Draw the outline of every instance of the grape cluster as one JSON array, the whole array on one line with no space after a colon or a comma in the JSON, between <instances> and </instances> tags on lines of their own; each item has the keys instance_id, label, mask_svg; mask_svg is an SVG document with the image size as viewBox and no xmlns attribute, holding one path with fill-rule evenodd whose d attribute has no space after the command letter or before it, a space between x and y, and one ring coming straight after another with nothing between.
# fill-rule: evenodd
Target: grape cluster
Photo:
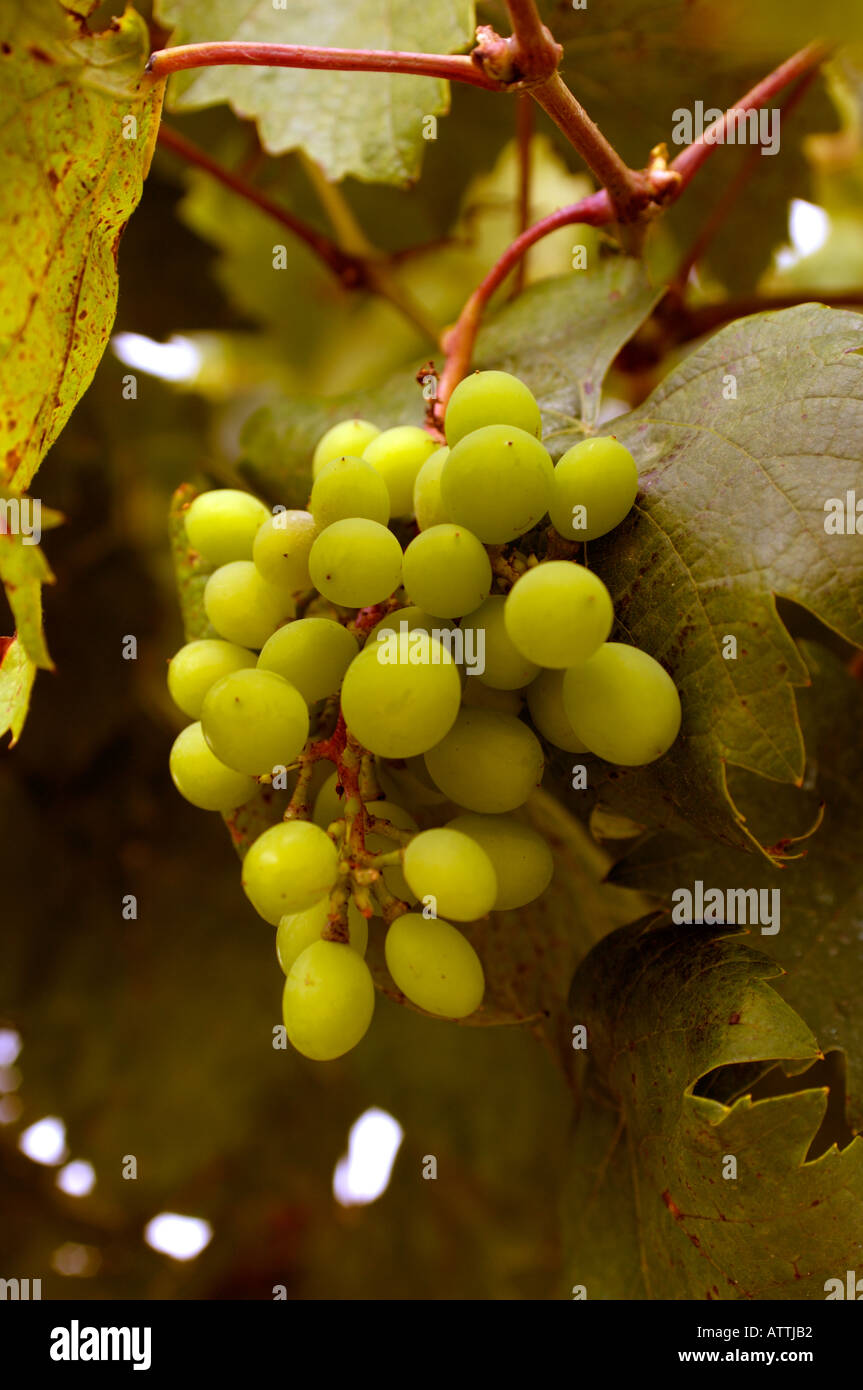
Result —
<instances>
[{"instance_id":1,"label":"grape cluster","mask_svg":"<svg viewBox=\"0 0 863 1390\"><path fill-rule=\"evenodd\" d=\"M454 390L446 410L444 446L418 426L384 429L360 419L344 420L325 433L314 452L308 509L272 511L250 494L228 488L202 493L185 510L187 542L209 568L203 606L215 636L190 642L175 655L168 670L169 693L191 721L170 750L170 771L179 792L197 807L232 814L281 773L293 778L285 817L255 838L243 860L242 885L255 911L277 929L276 950L285 978L283 1005L287 1036L300 1053L320 1061L340 1056L358 1043L371 1023L375 993L365 956L371 920L383 918L385 963L397 989L423 1011L449 1019L464 1019L481 1006L485 984L481 961L461 926L497 910L521 908L544 892L553 874L552 852L543 838L515 814L542 780L546 744L635 766L664 755L678 734L681 712L675 685L657 660L632 646L609 641L614 617L611 597L599 576L573 558L574 543L603 535L623 520L636 498L637 470L631 454L613 437L584 439L554 463L541 440L540 411L528 387L507 373L474 373Z\"/></svg>"}]
</instances>

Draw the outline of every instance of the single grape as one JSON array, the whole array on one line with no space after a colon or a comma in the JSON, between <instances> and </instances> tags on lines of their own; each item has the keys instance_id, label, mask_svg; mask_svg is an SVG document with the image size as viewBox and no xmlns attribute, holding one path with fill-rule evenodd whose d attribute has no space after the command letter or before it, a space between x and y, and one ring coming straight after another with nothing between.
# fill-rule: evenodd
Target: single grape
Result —
<instances>
[{"instance_id":1,"label":"single grape","mask_svg":"<svg viewBox=\"0 0 863 1390\"><path fill-rule=\"evenodd\" d=\"M183 729L173 743L169 758L169 771L175 786L184 798L199 809L227 813L245 804L257 790L253 777L243 775L221 763L213 753L205 741L200 723L196 722Z\"/></svg>"},{"instance_id":2,"label":"single grape","mask_svg":"<svg viewBox=\"0 0 863 1390\"><path fill-rule=\"evenodd\" d=\"M448 828L459 831L473 839L483 848L491 861L497 877L497 894L493 908L499 911L519 908L539 897L549 885L553 874L553 856L547 841L532 827L509 815L463 814L448 822Z\"/></svg>"},{"instance_id":3,"label":"single grape","mask_svg":"<svg viewBox=\"0 0 863 1390\"><path fill-rule=\"evenodd\" d=\"M470 433L485 426L496 425L515 426L538 439L542 438L542 425L539 407L529 388L515 376L502 371L490 370L472 373L457 385L447 404L445 416L445 431L448 445L453 446Z\"/></svg>"},{"instance_id":4,"label":"single grape","mask_svg":"<svg viewBox=\"0 0 863 1390\"><path fill-rule=\"evenodd\" d=\"M294 686L309 705L336 692L349 665L359 650L356 640L341 624L326 618L313 617L296 620L278 629L264 646L258 659L258 669L276 672Z\"/></svg>"},{"instance_id":5,"label":"single grape","mask_svg":"<svg viewBox=\"0 0 863 1390\"><path fill-rule=\"evenodd\" d=\"M458 630L456 624L451 620L434 616L414 605L409 605L392 612L380 620L367 634L365 646L370 648L382 633L398 637L402 632L411 632L419 629L425 631L430 637L437 633L454 632ZM405 628L400 627L402 623L406 624ZM434 640L442 641L440 636Z\"/></svg>"},{"instance_id":6,"label":"single grape","mask_svg":"<svg viewBox=\"0 0 863 1390\"><path fill-rule=\"evenodd\" d=\"M420 832L407 846L404 856L404 875L415 896L424 902L432 897L434 914L460 921L470 921L486 915L493 908L497 894L497 878L490 859L478 843L460 832L449 828L435 828Z\"/></svg>"},{"instance_id":7,"label":"single grape","mask_svg":"<svg viewBox=\"0 0 863 1390\"><path fill-rule=\"evenodd\" d=\"M422 531L443 523L450 521L441 495L440 480L443 467L449 454L449 448L444 446L435 450L422 465L415 480L413 495L413 509L418 527Z\"/></svg>"},{"instance_id":8,"label":"single grape","mask_svg":"<svg viewBox=\"0 0 863 1390\"><path fill-rule=\"evenodd\" d=\"M436 785L457 804L473 811L499 813L511 811L522 805L541 780L544 764L541 746L534 733L518 719L494 710L470 707L462 710L449 733L425 754L426 766Z\"/></svg>"},{"instance_id":9,"label":"single grape","mask_svg":"<svg viewBox=\"0 0 863 1390\"><path fill-rule=\"evenodd\" d=\"M336 771L328 776L319 790L315 799L312 818L315 824L325 830L334 822L344 818L344 798L340 790L339 773Z\"/></svg>"},{"instance_id":10,"label":"single grape","mask_svg":"<svg viewBox=\"0 0 863 1390\"><path fill-rule=\"evenodd\" d=\"M366 607L382 601L393 593L401 581L402 554L400 545L394 534L378 522L359 518L338 521L321 533L313 544L309 560L310 575L317 590L335 604L351 608Z\"/></svg>"},{"instance_id":11,"label":"single grape","mask_svg":"<svg viewBox=\"0 0 863 1390\"><path fill-rule=\"evenodd\" d=\"M254 667L255 655L241 646L218 639L200 639L188 643L179 649L169 664L167 679L169 692L176 705L193 720L199 717L204 696L216 680L237 670Z\"/></svg>"},{"instance_id":12,"label":"single grape","mask_svg":"<svg viewBox=\"0 0 863 1390\"><path fill-rule=\"evenodd\" d=\"M279 922L276 938L276 948L278 960L284 974L288 974L293 963L306 947L319 940L327 924L330 907L330 898L324 898L305 911L283 916ZM361 956L365 955L368 939L368 923L351 898L348 905L348 920L349 944Z\"/></svg>"},{"instance_id":13,"label":"single grape","mask_svg":"<svg viewBox=\"0 0 863 1390\"><path fill-rule=\"evenodd\" d=\"M486 708L517 716L522 712L523 699L520 691L501 690L490 687L478 678L466 679L462 700L463 706Z\"/></svg>"},{"instance_id":14,"label":"single grape","mask_svg":"<svg viewBox=\"0 0 863 1390\"><path fill-rule=\"evenodd\" d=\"M482 1002L485 984L481 961L467 939L447 921L437 918L426 919L421 914L408 913L396 918L388 929L385 941L385 955L387 967L395 983L408 999L428 1012L441 1017L456 1019L470 1016Z\"/></svg>"},{"instance_id":15,"label":"single grape","mask_svg":"<svg viewBox=\"0 0 863 1390\"><path fill-rule=\"evenodd\" d=\"M415 426L399 426L382 432L364 449L363 456L383 478L389 492L392 517L408 517L412 512L414 486L420 467L438 446L433 438L424 430Z\"/></svg>"},{"instance_id":16,"label":"single grape","mask_svg":"<svg viewBox=\"0 0 863 1390\"><path fill-rule=\"evenodd\" d=\"M409 595L419 607L434 615L444 617L458 617L475 610L489 594L492 581L491 563L483 544L464 527L446 523L423 531L410 542L403 556L403 583Z\"/></svg>"},{"instance_id":17,"label":"single grape","mask_svg":"<svg viewBox=\"0 0 863 1390\"><path fill-rule=\"evenodd\" d=\"M355 418L341 421L330 428L320 439L314 451L312 468L314 479L328 462L336 458L348 455L356 457L361 456L366 448L380 433L380 428L366 420Z\"/></svg>"},{"instance_id":18,"label":"single grape","mask_svg":"<svg viewBox=\"0 0 863 1390\"><path fill-rule=\"evenodd\" d=\"M640 766L663 756L675 741L681 724L681 707L678 693L671 678L660 664L646 653L634 647L618 643L606 643L588 661L565 672L563 684L563 703L568 718L576 734L591 751L607 761L626 766Z\"/></svg>"},{"instance_id":19,"label":"single grape","mask_svg":"<svg viewBox=\"0 0 863 1390\"><path fill-rule=\"evenodd\" d=\"M565 452L555 467L549 512L553 525L562 536L579 541L589 541L604 535L618 525L631 509L638 491L638 470L631 453L612 436L585 439Z\"/></svg>"},{"instance_id":20,"label":"single grape","mask_svg":"<svg viewBox=\"0 0 863 1390\"><path fill-rule=\"evenodd\" d=\"M345 943L319 940L308 946L293 963L286 979L283 994L283 1018L288 1037L293 1047L304 1056L317 1061L328 1061L344 1055L359 1043L367 1031L374 1012L375 993L371 974L362 956Z\"/></svg>"},{"instance_id":21,"label":"single grape","mask_svg":"<svg viewBox=\"0 0 863 1390\"><path fill-rule=\"evenodd\" d=\"M564 671L548 669L541 672L526 690L527 702L532 722L540 734L556 747L571 752L584 753L588 751L585 744L578 738L569 721L563 703L563 691Z\"/></svg>"},{"instance_id":22,"label":"single grape","mask_svg":"<svg viewBox=\"0 0 863 1390\"><path fill-rule=\"evenodd\" d=\"M386 798L400 805L404 803L419 808L444 804L448 800L432 782L422 756L418 755L398 763L389 762L383 759L376 759L375 768L379 785Z\"/></svg>"},{"instance_id":23,"label":"single grape","mask_svg":"<svg viewBox=\"0 0 863 1390\"><path fill-rule=\"evenodd\" d=\"M277 588L292 594L312 587L308 567L308 557L317 533L315 521L310 512L299 510L283 510L268 518L256 534L253 546L253 560L262 577Z\"/></svg>"},{"instance_id":24,"label":"single grape","mask_svg":"<svg viewBox=\"0 0 863 1390\"><path fill-rule=\"evenodd\" d=\"M386 800L379 800L365 804L368 815L378 820L389 822L401 830L418 831L417 823L411 814L401 806ZM384 883L391 894L403 901L413 905L416 899L404 875L402 868L396 865L391 865L384 868L383 873ZM398 849L400 842L389 838L373 828L365 836L366 848L373 853L387 853ZM380 908L376 906L376 915L380 915Z\"/></svg>"},{"instance_id":25,"label":"single grape","mask_svg":"<svg viewBox=\"0 0 863 1390\"><path fill-rule=\"evenodd\" d=\"M389 493L382 476L363 458L344 456L332 460L321 468L314 481L308 506L320 531L339 520L354 518L364 518L386 525L390 516Z\"/></svg>"},{"instance_id":26,"label":"single grape","mask_svg":"<svg viewBox=\"0 0 863 1390\"><path fill-rule=\"evenodd\" d=\"M222 638L241 646L261 648L280 623L293 617L296 610L291 598L263 579L252 561L234 561L214 571L207 581L203 601L207 618Z\"/></svg>"},{"instance_id":27,"label":"single grape","mask_svg":"<svg viewBox=\"0 0 863 1390\"><path fill-rule=\"evenodd\" d=\"M540 667L525 657L510 638L504 619L505 599L502 595L493 595L485 599L481 606L464 618L461 627L463 632L472 631L476 634L476 651L482 650L482 661L479 667L479 679L492 689L509 691L524 688L536 675Z\"/></svg>"},{"instance_id":28,"label":"single grape","mask_svg":"<svg viewBox=\"0 0 863 1390\"><path fill-rule=\"evenodd\" d=\"M486 544L497 544L512 540L528 531L539 522L548 509L552 489L553 467L549 453L533 435L510 425L487 425L467 435L452 448L441 473L441 491L444 505L455 523L465 526Z\"/></svg>"},{"instance_id":29,"label":"single grape","mask_svg":"<svg viewBox=\"0 0 863 1390\"><path fill-rule=\"evenodd\" d=\"M612 601L606 587L596 574L581 565L568 561L550 561L535 566L520 577L507 596L504 612L506 628L513 643L527 658L540 666L562 669L587 660L596 652L609 635L614 617Z\"/></svg>"},{"instance_id":30,"label":"single grape","mask_svg":"<svg viewBox=\"0 0 863 1390\"><path fill-rule=\"evenodd\" d=\"M253 543L257 530L270 514L264 503L250 494L239 490L225 488L202 493L193 500L185 514L185 528L190 547L199 553L204 561L214 568L234 561L251 560Z\"/></svg>"},{"instance_id":31,"label":"single grape","mask_svg":"<svg viewBox=\"0 0 863 1390\"><path fill-rule=\"evenodd\" d=\"M309 713L305 702L294 686L273 671L253 669L238 671L222 678L211 687L204 700L201 713L201 722L205 738L215 755L229 767L252 776L271 774L276 766L287 766L297 757L309 736Z\"/></svg>"},{"instance_id":32,"label":"single grape","mask_svg":"<svg viewBox=\"0 0 863 1390\"><path fill-rule=\"evenodd\" d=\"M338 875L339 860L336 846L323 830L309 821L293 820L274 825L262 833L249 848L242 865L242 887L256 911L267 921L276 927L282 916L303 911L329 895Z\"/></svg>"},{"instance_id":33,"label":"single grape","mask_svg":"<svg viewBox=\"0 0 863 1390\"><path fill-rule=\"evenodd\" d=\"M348 728L366 749L383 757L406 758L424 752L442 739L456 719L461 699L461 682L457 666L448 652L424 631L416 630L388 643L377 642L364 648L347 669L342 686L341 705Z\"/></svg>"}]
</instances>

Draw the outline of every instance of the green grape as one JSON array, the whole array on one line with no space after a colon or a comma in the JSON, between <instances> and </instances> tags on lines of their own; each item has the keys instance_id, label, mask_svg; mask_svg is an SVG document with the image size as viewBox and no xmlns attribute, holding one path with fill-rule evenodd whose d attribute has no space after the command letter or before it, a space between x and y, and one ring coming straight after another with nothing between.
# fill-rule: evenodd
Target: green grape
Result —
<instances>
[{"instance_id":1,"label":"green grape","mask_svg":"<svg viewBox=\"0 0 863 1390\"><path fill-rule=\"evenodd\" d=\"M501 813L511 811L522 805L541 780L544 764L541 746L534 733L521 721L509 715L482 708L463 708L449 733L425 754L426 766L436 785L453 801L469 810L490 813Z\"/></svg>"},{"instance_id":2,"label":"green grape","mask_svg":"<svg viewBox=\"0 0 863 1390\"><path fill-rule=\"evenodd\" d=\"M359 1043L367 1031L374 1012L375 992L371 974L363 958L346 943L319 940L308 946L294 962L286 978L283 995L283 1018L288 1037L293 1047L304 1056L317 1061L328 1061L344 1055Z\"/></svg>"},{"instance_id":3,"label":"green grape","mask_svg":"<svg viewBox=\"0 0 863 1390\"><path fill-rule=\"evenodd\" d=\"M436 526L422 532L410 542L403 556L403 581L408 594L425 611L441 617L459 617L476 609L489 594L492 580L491 562L482 543L464 527L447 523Z\"/></svg>"},{"instance_id":4,"label":"green grape","mask_svg":"<svg viewBox=\"0 0 863 1390\"><path fill-rule=\"evenodd\" d=\"M613 604L607 589L598 576L583 566L570 561L550 561L535 566L520 577L507 596L504 613L507 631L515 646L530 660L541 666L557 669L573 666L590 658L608 637L614 620Z\"/></svg>"},{"instance_id":5,"label":"green grape","mask_svg":"<svg viewBox=\"0 0 863 1390\"><path fill-rule=\"evenodd\" d=\"M389 492L392 517L408 517L412 512L414 486L420 467L438 446L433 438L423 429L413 426L399 426L382 432L364 449L363 456L383 478Z\"/></svg>"},{"instance_id":6,"label":"green grape","mask_svg":"<svg viewBox=\"0 0 863 1390\"><path fill-rule=\"evenodd\" d=\"M344 420L331 427L320 439L314 451L312 469L314 479L324 466L333 459L345 456L360 457L367 447L380 433L380 428L365 419L356 418Z\"/></svg>"},{"instance_id":7,"label":"green grape","mask_svg":"<svg viewBox=\"0 0 863 1390\"><path fill-rule=\"evenodd\" d=\"M492 595L485 600L479 608L465 617L461 625L462 631L474 631L477 635L477 652L482 642L483 661L479 668L479 679L486 685L494 689L508 691L520 689L528 684L537 674L539 666L525 657L513 643L507 630L504 617L506 599L500 595Z\"/></svg>"},{"instance_id":8,"label":"green grape","mask_svg":"<svg viewBox=\"0 0 863 1390\"><path fill-rule=\"evenodd\" d=\"M482 1002L485 984L481 961L467 939L446 920L435 918L427 919L416 913L408 913L396 918L388 929L385 941L385 955L387 967L396 985L408 999L428 1012L444 1018L464 1018L473 1013Z\"/></svg>"},{"instance_id":9,"label":"green grape","mask_svg":"<svg viewBox=\"0 0 863 1390\"><path fill-rule=\"evenodd\" d=\"M486 915L493 908L497 894L497 878L491 861L479 843L453 828L435 828L419 833L407 846L404 856L404 875L415 896L424 902L433 897L433 913L460 921L470 921Z\"/></svg>"},{"instance_id":10,"label":"green grape","mask_svg":"<svg viewBox=\"0 0 863 1390\"><path fill-rule=\"evenodd\" d=\"M402 552L398 541L394 534L378 522L360 518L339 520L321 533L313 544L309 559L310 574L317 590L332 602L348 608L366 607L382 601L391 595L401 582Z\"/></svg>"},{"instance_id":11,"label":"green grape","mask_svg":"<svg viewBox=\"0 0 863 1390\"><path fill-rule=\"evenodd\" d=\"M381 475L365 459L346 456L332 460L321 468L314 481L308 507L320 532L336 521L353 518L364 518L386 525L390 516L389 493Z\"/></svg>"},{"instance_id":12,"label":"green grape","mask_svg":"<svg viewBox=\"0 0 863 1390\"><path fill-rule=\"evenodd\" d=\"M399 805L386 800L379 800L366 804L365 810L369 816L392 823L396 827L403 830L418 831L417 822L409 812ZM383 873L384 883L391 894L403 901L412 904L416 901L400 866L392 865L384 868ZM371 853L387 853L399 848L399 841L391 839L378 831L372 830L365 835L365 846ZM376 907L376 915L380 915L380 908Z\"/></svg>"},{"instance_id":13,"label":"green grape","mask_svg":"<svg viewBox=\"0 0 863 1390\"><path fill-rule=\"evenodd\" d=\"M185 514L185 528L190 547L199 553L204 561L214 568L234 561L251 560L253 542L257 531L270 514L263 502L246 492L228 488L209 491L201 494L193 500Z\"/></svg>"},{"instance_id":14,"label":"green grape","mask_svg":"<svg viewBox=\"0 0 863 1390\"><path fill-rule=\"evenodd\" d=\"M638 470L631 453L612 436L585 439L565 452L555 467L549 513L556 530L564 537L581 541L593 540L609 532L621 522L630 510L636 498L638 487Z\"/></svg>"},{"instance_id":15,"label":"green grape","mask_svg":"<svg viewBox=\"0 0 863 1390\"><path fill-rule=\"evenodd\" d=\"M406 803L419 808L443 804L447 799L432 782L422 756L418 755L405 761L400 765L377 758L375 767L378 783L387 799L401 804Z\"/></svg>"},{"instance_id":16,"label":"green grape","mask_svg":"<svg viewBox=\"0 0 863 1390\"><path fill-rule=\"evenodd\" d=\"M448 445L453 446L470 433L485 426L494 425L514 426L539 439L543 436L540 411L535 398L527 386L516 377L503 371L489 370L474 373L463 380L456 386L447 404L445 416L445 431Z\"/></svg>"},{"instance_id":17,"label":"green grape","mask_svg":"<svg viewBox=\"0 0 863 1390\"><path fill-rule=\"evenodd\" d=\"M227 813L246 803L257 789L253 777L243 775L220 762L205 741L200 723L196 722L183 729L173 743L169 758L169 771L175 786L184 798L199 809Z\"/></svg>"},{"instance_id":18,"label":"green grape","mask_svg":"<svg viewBox=\"0 0 863 1390\"><path fill-rule=\"evenodd\" d=\"M475 678L466 680L462 701L463 706L486 708L517 716L521 713L523 703L521 691L498 690L489 686Z\"/></svg>"},{"instance_id":19,"label":"green grape","mask_svg":"<svg viewBox=\"0 0 863 1390\"><path fill-rule=\"evenodd\" d=\"M341 624L326 618L313 617L296 620L277 630L264 646L258 659L258 669L276 672L294 686L309 705L336 692L348 666L358 652L357 640Z\"/></svg>"},{"instance_id":20,"label":"green grape","mask_svg":"<svg viewBox=\"0 0 863 1390\"><path fill-rule=\"evenodd\" d=\"M216 680L237 670L253 667L256 663L254 654L241 646L218 639L199 639L191 642L179 649L169 664L167 679L169 692L176 705L193 720L199 717L204 696Z\"/></svg>"},{"instance_id":21,"label":"green grape","mask_svg":"<svg viewBox=\"0 0 863 1390\"><path fill-rule=\"evenodd\" d=\"M205 738L215 755L229 767L252 776L271 774L276 766L287 766L297 757L309 736L309 713L305 702L294 686L273 671L253 669L238 671L222 678L211 687L204 700L201 713L201 722Z\"/></svg>"},{"instance_id":22,"label":"green grape","mask_svg":"<svg viewBox=\"0 0 863 1390\"><path fill-rule=\"evenodd\" d=\"M441 473L441 489L443 502L453 521L466 527L487 545L511 541L534 527L547 511L552 491L553 467L549 453L533 435L510 425L488 425L467 435L452 448Z\"/></svg>"},{"instance_id":23,"label":"green grape","mask_svg":"<svg viewBox=\"0 0 863 1390\"><path fill-rule=\"evenodd\" d=\"M262 578L252 561L234 561L214 571L207 581L203 601L207 618L222 638L241 646L261 648L280 623L294 617L295 607L290 597Z\"/></svg>"},{"instance_id":24,"label":"green grape","mask_svg":"<svg viewBox=\"0 0 863 1390\"><path fill-rule=\"evenodd\" d=\"M262 833L249 848L242 865L242 886L253 907L267 921L276 927L282 916L303 911L328 896L336 881L339 867L339 856L335 845L322 829L310 822L292 820L274 825Z\"/></svg>"},{"instance_id":25,"label":"green grape","mask_svg":"<svg viewBox=\"0 0 863 1390\"><path fill-rule=\"evenodd\" d=\"M285 915L280 919L276 937L276 952L282 970L286 976L294 962L306 947L319 940L327 924L330 908L330 898L324 898L303 912ZM368 939L368 922L351 898L348 905L348 921L349 945L361 956L365 955Z\"/></svg>"},{"instance_id":26,"label":"green grape","mask_svg":"<svg viewBox=\"0 0 863 1390\"><path fill-rule=\"evenodd\" d=\"M411 632L419 629L424 631L431 637L436 632L457 632L457 625L451 620L433 616L413 604L403 608L395 610L379 621L368 633L365 644L366 648L373 646L379 635L384 633L398 635L402 632ZM401 623L406 623L407 627L402 630Z\"/></svg>"},{"instance_id":27,"label":"green grape","mask_svg":"<svg viewBox=\"0 0 863 1390\"><path fill-rule=\"evenodd\" d=\"M332 824L344 817L344 798L338 789L341 785L338 772L336 771L329 775L319 790L314 803L312 819L316 825L325 830Z\"/></svg>"},{"instance_id":28,"label":"green grape","mask_svg":"<svg viewBox=\"0 0 863 1390\"><path fill-rule=\"evenodd\" d=\"M461 682L457 666L448 652L424 631L416 630L393 639L391 644L378 642L363 649L348 668L343 681L341 703L347 726L363 747L383 757L406 758L424 752L442 739L456 719L461 699Z\"/></svg>"},{"instance_id":29,"label":"green grape","mask_svg":"<svg viewBox=\"0 0 863 1390\"><path fill-rule=\"evenodd\" d=\"M416 477L413 494L413 509L419 530L423 531L440 524L450 521L441 495L440 480L443 467L449 454L449 448L444 446L435 450L422 465Z\"/></svg>"},{"instance_id":30,"label":"green grape","mask_svg":"<svg viewBox=\"0 0 863 1390\"><path fill-rule=\"evenodd\" d=\"M310 512L299 510L283 510L268 518L256 534L253 546L253 560L261 576L269 583L281 590L292 594L312 587L308 566L308 557L317 533L315 521Z\"/></svg>"},{"instance_id":31,"label":"green grape","mask_svg":"<svg viewBox=\"0 0 863 1390\"><path fill-rule=\"evenodd\" d=\"M618 643L606 643L589 661L566 672L563 684L564 708L575 733L591 751L607 761L626 766L640 766L663 756L675 741L681 724L681 707L678 693L671 678L660 664L646 653L634 647Z\"/></svg>"},{"instance_id":32,"label":"green grape","mask_svg":"<svg viewBox=\"0 0 863 1390\"><path fill-rule=\"evenodd\" d=\"M547 841L532 827L511 816L463 814L448 822L448 828L459 831L473 839L483 848L491 861L497 877L497 894L494 910L512 910L523 906L539 897L549 885L553 874L553 856Z\"/></svg>"},{"instance_id":33,"label":"green grape","mask_svg":"<svg viewBox=\"0 0 863 1390\"><path fill-rule=\"evenodd\" d=\"M563 703L563 683L566 672L559 670L544 670L529 686L526 693L528 707L533 724L540 734L556 747L566 751L584 753L588 751L585 744L578 738L569 721Z\"/></svg>"}]
</instances>

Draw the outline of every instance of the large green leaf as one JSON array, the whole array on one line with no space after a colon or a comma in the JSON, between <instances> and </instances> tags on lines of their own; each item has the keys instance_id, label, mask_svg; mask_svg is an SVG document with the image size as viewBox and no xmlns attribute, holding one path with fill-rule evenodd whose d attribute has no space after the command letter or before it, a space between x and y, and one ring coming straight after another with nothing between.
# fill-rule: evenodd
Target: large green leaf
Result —
<instances>
[{"instance_id":1,"label":"large green leaf","mask_svg":"<svg viewBox=\"0 0 863 1390\"><path fill-rule=\"evenodd\" d=\"M322 166L331 179L350 175L387 183L405 183L418 175L423 145L422 122L426 116L443 114L449 106L448 84L440 79L371 73L309 72L276 68L222 67L192 73L178 82L174 105L183 110L228 100L239 114L256 118L264 147L273 155L301 147ZM156 13L173 31L173 43L226 40L310 45L324 47L449 52L465 46L474 32L472 0L447 0L430 8L408 0L331 0L324 6L313 0L291 0L287 8L275 8L270 0L219 0L218 5L199 0L160 0Z\"/></svg>"},{"instance_id":2,"label":"large green leaf","mask_svg":"<svg viewBox=\"0 0 863 1390\"><path fill-rule=\"evenodd\" d=\"M746 1093L728 1106L695 1092L695 1085L719 1066L782 1059L799 1064L819 1056L818 1041L771 986L779 967L739 941L700 927L648 929L635 925L607 937L585 961L572 984L572 1019L588 1026L590 1089L573 1145L571 1185L566 1199L570 1252L568 1286L585 1285L588 1298L713 1299L824 1298L824 1281L856 1266L863 1209L863 1140L857 1139L840 1151L833 1146L813 1162L805 1159L827 1105L824 1090L809 1089L756 1102Z\"/></svg>"},{"instance_id":3,"label":"large green leaf","mask_svg":"<svg viewBox=\"0 0 863 1390\"><path fill-rule=\"evenodd\" d=\"M663 761L632 771L593 764L589 782L594 793L647 823L668 823L677 811L703 831L739 845L755 843L730 797L726 773L733 764L780 783L800 784L805 755L793 689L807 683L807 669L776 611L776 596L791 598L855 644L863 644L863 556L856 536L826 534L824 502L862 485L860 440L863 429L863 317L809 304L789 311L746 318L726 328L680 364L637 411L614 421L614 433L632 450L640 471L640 495L628 519L609 536L587 546L587 562L605 579L614 598L618 636L647 650L667 667L680 691L685 715L681 737ZM737 639L736 658L723 657L727 638Z\"/></svg>"}]
</instances>

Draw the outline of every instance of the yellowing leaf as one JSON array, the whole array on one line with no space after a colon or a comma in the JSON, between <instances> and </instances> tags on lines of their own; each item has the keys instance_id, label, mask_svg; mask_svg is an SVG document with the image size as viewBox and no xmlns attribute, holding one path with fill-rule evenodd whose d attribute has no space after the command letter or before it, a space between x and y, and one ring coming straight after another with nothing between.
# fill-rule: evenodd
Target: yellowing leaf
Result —
<instances>
[{"instance_id":1,"label":"yellowing leaf","mask_svg":"<svg viewBox=\"0 0 863 1390\"><path fill-rule=\"evenodd\" d=\"M9 748L18 742L28 709L30 695L37 668L17 636L12 638L0 638L0 737L10 732Z\"/></svg>"}]
</instances>

